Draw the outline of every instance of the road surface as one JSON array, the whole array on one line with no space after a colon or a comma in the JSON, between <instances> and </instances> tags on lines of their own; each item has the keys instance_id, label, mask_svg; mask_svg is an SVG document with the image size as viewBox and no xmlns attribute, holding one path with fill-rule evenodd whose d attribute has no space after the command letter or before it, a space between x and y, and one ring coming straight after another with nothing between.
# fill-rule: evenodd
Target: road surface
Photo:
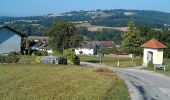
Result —
<instances>
[{"instance_id":1,"label":"road surface","mask_svg":"<svg viewBox=\"0 0 170 100\"><path fill-rule=\"evenodd\" d=\"M109 69L113 70L113 71L118 73L125 81L129 89L129 90L132 100L170 100L170 78L162 75L157 74L153 72L141 70L131 69L114 68L109 67ZM81 62L82 65L85 65L90 66L96 68L101 66L93 63Z\"/></svg>"}]
</instances>

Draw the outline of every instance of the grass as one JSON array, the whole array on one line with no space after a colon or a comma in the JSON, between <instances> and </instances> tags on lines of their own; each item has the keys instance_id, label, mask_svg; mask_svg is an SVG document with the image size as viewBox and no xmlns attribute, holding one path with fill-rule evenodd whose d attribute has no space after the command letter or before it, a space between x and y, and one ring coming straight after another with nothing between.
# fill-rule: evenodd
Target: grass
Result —
<instances>
[{"instance_id":1,"label":"grass","mask_svg":"<svg viewBox=\"0 0 170 100\"><path fill-rule=\"evenodd\" d=\"M120 66L121 67L135 67L135 64L131 62L131 58L117 58L113 57L105 56L102 63L109 66L116 67L117 67L118 63L119 60ZM101 63L99 61L99 57L87 56L80 56L80 60L82 61L96 63Z\"/></svg>"},{"instance_id":2,"label":"grass","mask_svg":"<svg viewBox=\"0 0 170 100\"><path fill-rule=\"evenodd\" d=\"M154 68L148 67L144 69L146 70L155 71L155 72L163 74L167 76L170 76L170 59L164 59L164 62L166 66L166 71L165 72L162 70L156 69L158 70L154 70Z\"/></svg>"},{"instance_id":3,"label":"grass","mask_svg":"<svg viewBox=\"0 0 170 100\"><path fill-rule=\"evenodd\" d=\"M127 100L129 95L128 90L126 86L122 80L114 73L105 71L97 71L93 69L87 67L71 66L67 66L47 65L0 65L0 100L95 100L102 100L106 99L113 100Z\"/></svg>"}]
</instances>

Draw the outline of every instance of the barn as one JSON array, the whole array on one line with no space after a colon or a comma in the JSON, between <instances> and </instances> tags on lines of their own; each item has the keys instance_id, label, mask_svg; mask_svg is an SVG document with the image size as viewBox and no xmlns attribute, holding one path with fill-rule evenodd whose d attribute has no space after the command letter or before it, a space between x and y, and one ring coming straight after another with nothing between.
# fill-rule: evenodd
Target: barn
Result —
<instances>
[{"instance_id":1,"label":"barn","mask_svg":"<svg viewBox=\"0 0 170 100\"><path fill-rule=\"evenodd\" d=\"M4 25L0 25L0 52L1 56L3 54L9 54L11 52L21 52L22 44L22 42L25 38L27 36L9 27Z\"/></svg>"}]
</instances>

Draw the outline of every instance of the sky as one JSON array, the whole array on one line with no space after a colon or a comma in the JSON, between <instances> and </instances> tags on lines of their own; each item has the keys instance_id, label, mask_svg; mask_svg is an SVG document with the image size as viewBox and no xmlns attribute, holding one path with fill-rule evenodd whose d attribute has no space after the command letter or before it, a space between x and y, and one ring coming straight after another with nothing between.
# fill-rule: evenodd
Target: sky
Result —
<instances>
[{"instance_id":1,"label":"sky","mask_svg":"<svg viewBox=\"0 0 170 100\"><path fill-rule=\"evenodd\" d=\"M46 15L50 13L59 13L72 11L87 10L92 10L101 9L105 10L114 9L127 9L146 10L154 10L158 11L169 12L170 14L170 0L1 0L0 5L0 16L12 16L16 17L27 16L31 16Z\"/></svg>"}]
</instances>

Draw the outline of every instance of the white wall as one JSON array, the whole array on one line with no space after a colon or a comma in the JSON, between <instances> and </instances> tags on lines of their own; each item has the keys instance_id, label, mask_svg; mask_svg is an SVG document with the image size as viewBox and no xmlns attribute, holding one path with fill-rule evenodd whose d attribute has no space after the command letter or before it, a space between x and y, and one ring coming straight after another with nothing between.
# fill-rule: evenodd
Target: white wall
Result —
<instances>
[{"instance_id":1,"label":"white wall","mask_svg":"<svg viewBox=\"0 0 170 100\"><path fill-rule=\"evenodd\" d=\"M75 52L78 56L80 53L78 52L82 51L83 53L83 55L93 55L94 54L94 50L92 49L79 48L78 48L74 50L76 51Z\"/></svg>"},{"instance_id":2,"label":"white wall","mask_svg":"<svg viewBox=\"0 0 170 100\"><path fill-rule=\"evenodd\" d=\"M1 30L0 28L0 54L4 54L9 53L15 51L16 52L20 52L21 50L21 37L17 34L10 30L6 28L2 28Z\"/></svg>"},{"instance_id":3,"label":"white wall","mask_svg":"<svg viewBox=\"0 0 170 100\"><path fill-rule=\"evenodd\" d=\"M162 64L163 62L163 50L159 49L154 49L144 48L144 52L143 61L143 65L146 66L147 66L148 62L149 63L147 58L148 54L149 51L153 52L153 64Z\"/></svg>"}]
</instances>

